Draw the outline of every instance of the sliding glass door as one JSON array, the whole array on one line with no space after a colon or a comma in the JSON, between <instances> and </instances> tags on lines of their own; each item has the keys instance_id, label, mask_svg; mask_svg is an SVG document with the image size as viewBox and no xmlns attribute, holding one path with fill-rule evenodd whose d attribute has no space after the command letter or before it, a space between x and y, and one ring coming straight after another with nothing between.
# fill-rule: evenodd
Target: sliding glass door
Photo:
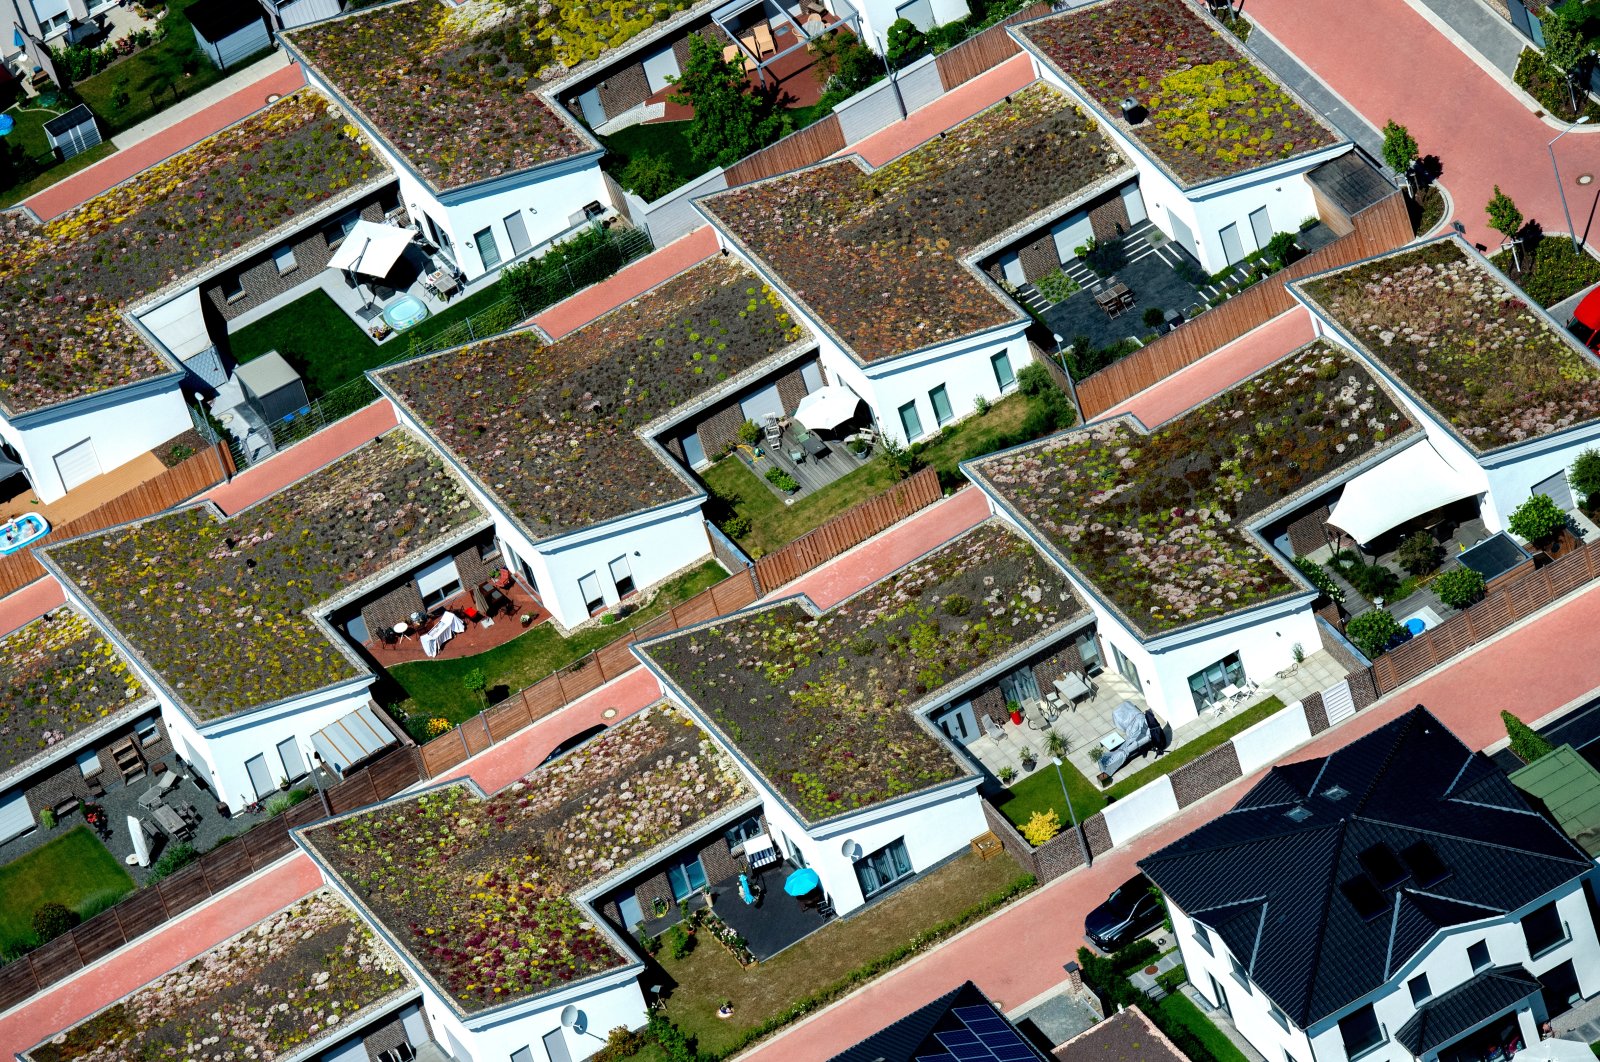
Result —
<instances>
[{"instance_id":1,"label":"sliding glass door","mask_svg":"<svg viewBox=\"0 0 1600 1062\"><path fill-rule=\"evenodd\" d=\"M1245 677L1239 654L1235 652L1191 676L1188 681L1196 709L1201 711L1207 702L1215 702L1223 697L1222 691L1225 686L1241 686Z\"/></svg>"}]
</instances>

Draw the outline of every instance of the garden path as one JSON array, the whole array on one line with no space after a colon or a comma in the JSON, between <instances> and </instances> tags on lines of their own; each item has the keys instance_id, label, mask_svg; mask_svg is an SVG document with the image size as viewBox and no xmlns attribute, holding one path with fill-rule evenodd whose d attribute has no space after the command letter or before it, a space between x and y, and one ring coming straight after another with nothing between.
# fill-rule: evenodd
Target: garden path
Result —
<instances>
[{"instance_id":1,"label":"garden path","mask_svg":"<svg viewBox=\"0 0 1600 1062\"><path fill-rule=\"evenodd\" d=\"M1441 181L1454 200L1455 212L1472 242L1498 248L1501 236L1488 227L1484 208L1496 183L1515 200L1525 217L1538 220L1548 231L1564 231L1566 227L1546 145L1560 131L1542 120L1403 0L1253 0L1247 13L1380 129L1391 118L1407 126L1425 154L1439 155L1443 165ZM1578 186L1578 176L1600 172L1600 130L1578 130L1556 147L1575 226L1582 235L1591 231L1600 197L1600 183Z\"/></svg>"}]
</instances>

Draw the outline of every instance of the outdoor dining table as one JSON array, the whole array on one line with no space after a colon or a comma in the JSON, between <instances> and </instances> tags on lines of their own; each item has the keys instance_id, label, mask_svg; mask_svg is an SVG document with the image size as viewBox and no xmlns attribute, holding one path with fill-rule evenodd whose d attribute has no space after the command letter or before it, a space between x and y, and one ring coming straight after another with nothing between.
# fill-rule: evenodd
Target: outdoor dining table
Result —
<instances>
[{"instance_id":1,"label":"outdoor dining table","mask_svg":"<svg viewBox=\"0 0 1600 1062\"><path fill-rule=\"evenodd\" d=\"M151 813L158 826L170 836L186 835L190 829L188 825L176 810L163 803L151 808Z\"/></svg>"},{"instance_id":2,"label":"outdoor dining table","mask_svg":"<svg viewBox=\"0 0 1600 1062\"><path fill-rule=\"evenodd\" d=\"M437 655L441 646L448 642L457 634L465 630L464 622L453 612L446 610L436 624L429 630L420 636L419 642L426 656L431 658Z\"/></svg>"},{"instance_id":3,"label":"outdoor dining table","mask_svg":"<svg viewBox=\"0 0 1600 1062\"><path fill-rule=\"evenodd\" d=\"M1088 686L1081 676L1074 672L1070 672L1055 680L1053 684L1058 691L1065 697L1074 702L1088 695L1090 691Z\"/></svg>"},{"instance_id":4,"label":"outdoor dining table","mask_svg":"<svg viewBox=\"0 0 1600 1062\"><path fill-rule=\"evenodd\" d=\"M829 452L825 442L813 433L803 433L798 436L798 440L807 453L814 458L819 459Z\"/></svg>"}]
</instances>

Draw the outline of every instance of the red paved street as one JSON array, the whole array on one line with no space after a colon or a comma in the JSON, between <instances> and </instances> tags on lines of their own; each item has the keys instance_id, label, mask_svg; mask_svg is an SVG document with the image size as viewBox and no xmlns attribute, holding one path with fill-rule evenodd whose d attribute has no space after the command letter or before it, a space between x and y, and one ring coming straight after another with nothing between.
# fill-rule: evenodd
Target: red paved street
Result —
<instances>
[{"instance_id":1,"label":"red paved street","mask_svg":"<svg viewBox=\"0 0 1600 1062\"><path fill-rule=\"evenodd\" d=\"M1485 207L1496 183L1517 202L1525 217L1538 220L1548 232L1566 230L1546 144L1560 131L1545 124L1402 0L1251 0L1247 13L1380 129L1390 118L1408 126L1423 153L1438 155L1443 163L1442 182L1455 200L1456 212L1472 241L1498 248L1501 237L1487 226ZM1579 129L1556 146L1576 228L1585 233L1600 196L1600 184L1577 185L1579 175L1600 172L1600 130Z\"/></svg>"},{"instance_id":2,"label":"red paved street","mask_svg":"<svg viewBox=\"0 0 1600 1062\"><path fill-rule=\"evenodd\" d=\"M264 461L241 472L231 481L207 492L202 496L213 501L227 514L231 514L301 479L394 427L397 423L393 406L385 399L378 399L372 404Z\"/></svg>"},{"instance_id":3,"label":"red paved street","mask_svg":"<svg viewBox=\"0 0 1600 1062\"><path fill-rule=\"evenodd\" d=\"M909 117L843 150L839 155L858 153L873 166L880 166L1036 80L1031 61L1026 55L1019 55L969 81L924 107L913 112Z\"/></svg>"},{"instance_id":4,"label":"red paved street","mask_svg":"<svg viewBox=\"0 0 1600 1062\"><path fill-rule=\"evenodd\" d=\"M695 264L717 253L719 244L713 230L707 224L633 263L615 275L566 299L531 319L553 337L558 337L619 306Z\"/></svg>"},{"instance_id":5,"label":"red paved street","mask_svg":"<svg viewBox=\"0 0 1600 1062\"><path fill-rule=\"evenodd\" d=\"M24 202L43 219L48 220L66 212L134 175L235 123L265 106L268 94L288 94L305 84L303 72L297 64L275 69L229 97L124 150L120 150L98 163L53 185Z\"/></svg>"},{"instance_id":6,"label":"red paved street","mask_svg":"<svg viewBox=\"0 0 1600 1062\"><path fill-rule=\"evenodd\" d=\"M0 635L8 634L63 603L65 599L63 591L54 578L47 576L0 599Z\"/></svg>"}]
</instances>

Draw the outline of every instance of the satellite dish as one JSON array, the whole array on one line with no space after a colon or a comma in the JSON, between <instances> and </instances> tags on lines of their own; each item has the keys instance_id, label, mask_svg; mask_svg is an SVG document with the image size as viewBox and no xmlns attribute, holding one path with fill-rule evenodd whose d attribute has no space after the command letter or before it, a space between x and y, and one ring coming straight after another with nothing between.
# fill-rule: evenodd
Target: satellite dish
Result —
<instances>
[{"instance_id":1,"label":"satellite dish","mask_svg":"<svg viewBox=\"0 0 1600 1062\"><path fill-rule=\"evenodd\" d=\"M847 859L853 862L861 858L863 851L862 847L851 839L846 839L841 846L841 854Z\"/></svg>"},{"instance_id":2,"label":"satellite dish","mask_svg":"<svg viewBox=\"0 0 1600 1062\"><path fill-rule=\"evenodd\" d=\"M581 1015L579 1008L575 1005L569 1004L562 1009L560 1016L560 1024L564 1027L569 1029L575 1027L578 1022Z\"/></svg>"}]
</instances>

